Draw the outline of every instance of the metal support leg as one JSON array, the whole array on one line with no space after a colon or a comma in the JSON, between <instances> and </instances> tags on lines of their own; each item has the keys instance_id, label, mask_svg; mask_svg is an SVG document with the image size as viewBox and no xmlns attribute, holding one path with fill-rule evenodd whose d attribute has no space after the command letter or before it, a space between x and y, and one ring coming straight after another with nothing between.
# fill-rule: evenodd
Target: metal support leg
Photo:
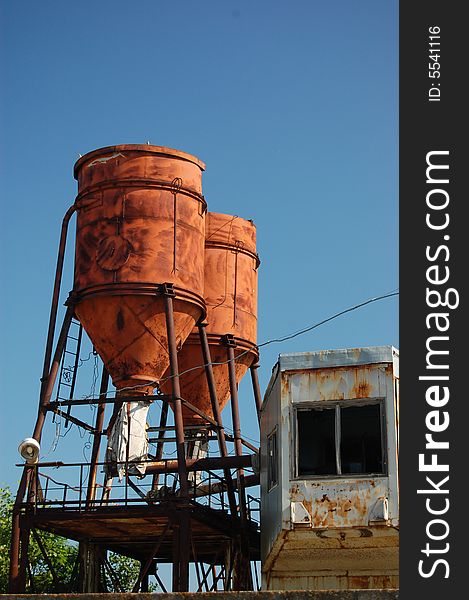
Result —
<instances>
[{"instance_id":1,"label":"metal support leg","mask_svg":"<svg viewBox=\"0 0 469 600\"><path fill-rule=\"evenodd\" d=\"M172 549L173 553L172 570L172 592L176 592L180 591L179 587L180 581L179 577L180 571L179 558L180 560L179 553L180 536L179 533L179 523L173 522L173 530Z\"/></svg>"},{"instance_id":2,"label":"metal support leg","mask_svg":"<svg viewBox=\"0 0 469 600\"><path fill-rule=\"evenodd\" d=\"M180 523L179 534L180 538L179 547L179 591L184 592L189 592L189 572L190 550L190 515L187 509L182 509L180 517Z\"/></svg>"},{"instance_id":3,"label":"metal support leg","mask_svg":"<svg viewBox=\"0 0 469 600\"><path fill-rule=\"evenodd\" d=\"M40 441L45 415L42 406L46 397L49 401L52 392L51 381L53 386L60 361L60 357L54 374L50 367L60 291L69 221L77 208L73 204L67 211L63 219L59 247L54 284L46 345L41 382L40 405L38 417L33 436L35 440ZM19 506L22 502L29 482L30 474L30 469L24 468L13 510L12 525L12 532L10 552L9 592L18 594L19 578L20 534L20 510ZM62 354L71 320L74 312L68 306L61 334L57 345L56 356L60 348L60 355ZM66 330L64 340L60 339L65 328ZM71 310L70 320L68 314Z\"/></svg>"},{"instance_id":4,"label":"metal support leg","mask_svg":"<svg viewBox=\"0 0 469 600\"><path fill-rule=\"evenodd\" d=\"M25 593L28 561L28 555L30 536L30 530L28 526L24 526L21 530L20 538L21 540L21 552L19 570L19 587L20 593Z\"/></svg>"},{"instance_id":5,"label":"metal support leg","mask_svg":"<svg viewBox=\"0 0 469 600\"><path fill-rule=\"evenodd\" d=\"M44 358L41 390L41 398L47 384L47 378L49 374L55 328L56 322L61 283L69 221L76 209L76 205L72 205L67 211L63 219L61 231L54 284L48 330L45 354Z\"/></svg>"},{"instance_id":6,"label":"metal support leg","mask_svg":"<svg viewBox=\"0 0 469 600\"><path fill-rule=\"evenodd\" d=\"M86 507L87 509L91 508L95 499L96 495L97 461L98 462L101 438L104 423L105 409L105 404L103 403L98 404L96 417L95 430L90 465L90 471L87 492ZM105 367L103 366L100 388L99 399L106 398L106 394L109 381L109 375Z\"/></svg>"},{"instance_id":7,"label":"metal support leg","mask_svg":"<svg viewBox=\"0 0 469 600\"><path fill-rule=\"evenodd\" d=\"M218 426L217 436L218 440L219 450L222 457L228 456L225 434L223 427L221 414L217 397L215 381L211 361L210 350L205 329L207 323L201 323L198 327L203 357L210 396L213 416ZM237 513L237 509L231 473L229 469L224 469L224 476L226 481L230 511L234 517Z\"/></svg>"},{"instance_id":8,"label":"metal support leg","mask_svg":"<svg viewBox=\"0 0 469 600\"><path fill-rule=\"evenodd\" d=\"M249 545L247 535L247 516L246 501L244 481L244 469L238 469L238 490L240 510L241 525L240 546L235 563L235 567L233 581L233 589L238 590L247 590L252 589L252 580L250 570ZM237 456L241 456L243 452L242 445L240 422L237 384L236 383L235 356L233 346L229 345L227 349L228 365L230 388L232 417L234 437L235 452Z\"/></svg>"},{"instance_id":9,"label":"metal support leg","mask_svg":"<svg viewBox=\"0 0 469 600\"><path fill-rule=\"evenodd\" d=\"M231 404L232 417L235 451L237 456L241 456L243 453L242 446L240 422L238 397L238 393L236 379L234 350L232 346L228 346L227 351L230 388Z\"/></svg>"},{"instance_id":10,"label":"metal support leg","mask_svg":"<svg viewBox=\"0 0 469 600\"><path fill-rule=\"evenodd\" d=\"M187 501L189 496L189 489L186 462L184 438L184 426L182 412L181 398L175 334L174 328L173 295L172 289L168 286L164 296L167 334L172 386L172 396L174 416L178 465L178 471L180 483L180 496L183 501ZM176 533L178 550L178 556L173 564L173 591L180 591L184 592L189 590L189 560L190 538L190 516L186 508L182 507L179 518L179 526ZM174 589L175 584L178 589Z\"/></svg>"},{"instance_id":11,"label":"metal support leg","mask_svg":"<svg viewBox=\"0 0 469 600\"><path fill-rule=\"evenodd\" d=\"M161 460L163 456L164 444L165 430L167 423L167 418L168 414L169 406L167 401L163 401L161 409L158 437L156 456L156 460ZM154 473L152 481L152 491L156 493L159 483L159 473Z\"/></svg>"},{"instance_id":12,"label":"metal support leg","mask_svg":"<svg viewBox=\"0 0 469 600\"><path fill-rule=\"evenodd\" d=\"M250 367L251 379L252 383L257 415L259 423L260 423L261 410L262 406L262 401L261 394L258 377L257 370L260 366L257 361Z\"/></svg>"},{"instance_id":13,"label":"metal support leg","mask_svg":"<svg viewBox=\"0 0 469 600\"><path fill-rule=\"evenodd\" d=\"M10 549L9 589L9 593L20 593L20 543L21 539L20 520L20 507L27 489L31 475L32 468L25 467L23 471L13 509L12 514L12 529Z\"/></svg>"},{"instance_id":14,"label":"metal support leg","mask_svg":"<svg viewBox=\"0 0 469 600\"><path fill-rule=\"evenodd\" d=\"M143 577L141 585L141 592L148 592L149 590L149 575L147 574Z\"/></svg>"},{"instance_id":15,"label":"metal support leg","mask_svg":"<svg viewBox=\"0 0 469 600\"><path fill-rule=\"evenodd\" d=\"M177 516L177 522L173 522L173 558L172 589L173 592L185 592L189 591L189 571L190 549L190 516L187 509L182 508Z\"/></svg>"},{"instance_id":16,"label":"metal support leg","mask_svg":"<svg viewBox=\"0 0 469 600\"><path fill-rule=\"evenodd\" d=\"M100 547L96 544L90 541L80 541L79 546L80 563L79 580L79 587L80 593L96 593L100 592L100 576L101 566L104 561L103 553Z\"/></svg>"},{"instance_id":17,"label":"metal support leg","mask_svg":"<svg viewBox=\"0 0 469 600\"><path fill-rule=\"evenodd\" d=\"M176 435L177 457L179 465L180 491L181 497L188 498L188 482L185 455L184 438L184 428L182 412L181 398L175 334L174 327L173 299L171 295L167 294L164 296L165 302L166 323L172 387L172 397Z\"/></svg>"}]
</instances>

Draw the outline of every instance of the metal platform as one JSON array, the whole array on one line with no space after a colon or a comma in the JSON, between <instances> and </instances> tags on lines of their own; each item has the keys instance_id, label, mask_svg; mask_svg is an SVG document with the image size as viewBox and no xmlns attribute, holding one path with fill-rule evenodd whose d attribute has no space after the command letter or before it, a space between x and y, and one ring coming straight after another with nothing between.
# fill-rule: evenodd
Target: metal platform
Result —
<instances>
[{"instance_id":1,"label":"metal platform","mask_svg":"<svg viewBox=\"0 0 469 600\"><path fill-rule=\"evenodd\" d=\"M52 508L39 508L35 511L28 510L21 515L21 527L48 531L72 540L92 542L107 549L143 562L152 554L156 562L169 563L173 562L173 538L184 514L189 516L191 537L190 562L223 563L226 549L230 542L238 533L237 524L227 512L200 505L194 502L184 504L172 502L146 506L110 506L82 512L71 510ZM255 521L248 521L248 537L251 560L260 560L260 537L258 525Z\"/></svg>"}]
</instances>

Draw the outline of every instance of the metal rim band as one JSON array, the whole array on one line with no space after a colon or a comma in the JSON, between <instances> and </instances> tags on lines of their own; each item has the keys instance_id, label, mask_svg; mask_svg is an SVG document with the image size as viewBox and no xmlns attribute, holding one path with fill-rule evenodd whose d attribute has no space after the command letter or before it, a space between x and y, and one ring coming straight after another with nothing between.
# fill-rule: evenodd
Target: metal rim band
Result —
<instances>
[{"instance_id":1,"label":"metal rim band","mask_svg":"<svg viewBox=\"0 0 469 600\"><path fill-rule=\"evenodd\" d=\"M86 208L86 206L80 206L83 202L84 196L109 189L122 189L125 191L126 188L141 188L145 189L152 188L167 191L173 194L182 194L190 197L201 203L203 207L203 212L207 212L207 203L203 195L182 186L176 188L171 182L149 179L130 178L128 179L119 179L105 180L87 187L82 190L77 194L75 202L77 209Z\"/></svg>"}]
</instances>

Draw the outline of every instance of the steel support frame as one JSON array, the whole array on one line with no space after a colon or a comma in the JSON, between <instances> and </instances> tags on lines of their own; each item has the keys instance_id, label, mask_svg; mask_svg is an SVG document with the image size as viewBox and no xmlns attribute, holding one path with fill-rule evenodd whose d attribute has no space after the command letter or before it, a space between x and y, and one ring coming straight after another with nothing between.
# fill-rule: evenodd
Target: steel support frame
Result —
<instances>
[{"instance_id":1,"label":"steel support frame","mask_svg":"<svg viewBox=\"0 0 469 600\"><path fill-rule=\"evenodd\" d=\"M191 543L188 470L185 453L184 430L180 385L174 324L173 301L175 294L170 284L163 284L163 292L172 388L171 401L173 409L177 444L177 467L180 485L180 493L177 517L172 519L172 527L174 543L173 566L173 591L189 591L189 567ZM62 231L45 356L38 415L33 434L34 439L40 441L47 413L51 408L51 398L74 312L73 293L69 297L66 312L51 363L52 348L65 247L66 227ZM20 523L21 507L27 488L31 486L35 468L25 465L13 510L9 589L11 593L25 592L28 562L29 530L22 529ZM103 366L98 407L94 429L94 437L86 502L86 508L92 508L96 493L96 479L100 442L103 432L105 405L111 399L106 398L109 375ZM211 363L210 351L205 329L206 323L200 322L198 326L213 416L209 421L215 424L221 458L229 458ZM232 479L230 470L227 466L223 468L231 514L239 517L241 549L243 553L250 546L242 541L246 536L246 506L243 480L245 471L239 467L236 486ZM228 344L227 349L235 448L236 456L242 457L242 445L233 347ZM257 364L250 367L258 416L260 412L260 394L256 370ZM168 401L164 400L160 426L165 427L168 413ZM234 589L251 589L246 584L246 573L239 586L235 582ZM139 585L145 586L148 568L142 570ZM158 456L163 454L163 432L158 449ZM76 207L71 208L65 221L66 226ZM235 493L235 486L239 493L239 515ZM121 402L114 401L116 409ZM249 555L243 557L249 564Z\"/></svg>"},{"instance_id":2,"label":"steel support frame","mask_svg":"<svg viewBox=\"0 0 469 600\"><path fill-rule=\"evenodd\" d=\"M233 578L233 589L237 591L240 590L253 590L251 570L250 569L249 546L247 531L247 510L244 477L244 469L239 468L237 472L237 481L239 505L241 529L239 539L239 545ZM238 394L235 366L235 352L236 342L230 337L226 336L225 341L227 349L227 357L231 404L231 408L235 454L240 458L243 454L239 409Z\"/></svg>"},{"instance_id":3,"label":"steel support frame","mask_svg":"<svg viewBox=\"0 0 469 600\"><path fill-rule=\"evenodd\" d=\"M179 374L177 356L177 349L174 325L173 299L175 295L171 285L165 284L163 294L164 298L168 349L169 355L172 392L172 404L173 408L176 438L176 448L177 454L181 509L177 525L173 528L174 536L174 545L177 550L173 555L173 591L184 592L189 591L190 530L190 517L187 511L189 500L189 486L186 463L184 432Z\"/></svg>"},{"instance_id":4,"label":"steel support frame","mask_svg":"<svg viewBox=\"0 0 469 600\"><path fill-rule=\"evenodd\" d=\"M104 424L105 408L106 405L103 403L98 405L96 416L95 428L91 458L86 501L86 506L88 509L92 507L96 497L97 463L98 463L101 438ZM103 366L99 397L102 398L106 398L109 379L109 375L104 365Z\"/></svg>"},{"instance_id":5,"label":"steel support frame","mask_svg":"<svg viewBox=\"0 0 469 600\"><path fill-rule=\"evenodd\" d=\"M12 528L10 550L9 593L22 593L25 589L27 560L20 560L22 550L20 520L21 505L27 488L34 484L32 480L35 476L34 466L25 465L15 501L12 516ZM49 373L46 378L42 379L38 414L32 438L40 442L47 411L47 406L50 400L59 368L74 310L71 301L67 306L64 319L57 343ZM49 329L49 333L53 335L55 328L55 320L54 327ZM45 357L50 356L48 343Z\"/></svg>"}]
</instances>

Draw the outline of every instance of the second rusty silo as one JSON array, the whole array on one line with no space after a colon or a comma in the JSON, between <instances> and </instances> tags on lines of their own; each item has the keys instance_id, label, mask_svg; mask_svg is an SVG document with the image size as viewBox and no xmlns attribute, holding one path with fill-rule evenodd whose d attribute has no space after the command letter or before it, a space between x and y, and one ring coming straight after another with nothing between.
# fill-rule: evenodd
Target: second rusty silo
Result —
<instances>
[{"instance_id":1,"label":"second rusty silo","mask_svg":"<svg viewBox=\"0 0 469 600\"><path fill-rule=\"evenodd\" d=\"M136 395L150 392L169 365L168 347L163 296L166 284L170 284L169 293L174 295L174 324L176 343L181 345L205 310L202 296L204 271L204 232L206 203L202 195L201 180L205 165L192 155L165 147L146 145L118 145L95 150L80 158L73 171L78 182L76 251L74 287L75 311L102 359L117 389L134 388L129 395Z\"/></svg>"},{"instance_id":2,"label":"second rusty silo","mask_svg":"<svg viewBox=\"0 0 469 600\"><path fill-rule=\"evenodd\" d=\"M227 359L227 345L234 345L236 382L239 383L249 368L258 358L256 346L257 336L257 271L260 263L256 250L256 230L254 222L230 215L208 212L206 218L204 297L207 309L207 321L206 332L209 345L219 407L224 408L230 396L230 386ZM194 330L189 336L178 354L181 390L181 396L207 415L213 416L210 395L204 369L199 367L204 364L198 331ZM184 421L187 425L201 423L202 418L183 405ZM162 385L163 391L169 391L169 381Z\"/></svg>"}]
</instances>

